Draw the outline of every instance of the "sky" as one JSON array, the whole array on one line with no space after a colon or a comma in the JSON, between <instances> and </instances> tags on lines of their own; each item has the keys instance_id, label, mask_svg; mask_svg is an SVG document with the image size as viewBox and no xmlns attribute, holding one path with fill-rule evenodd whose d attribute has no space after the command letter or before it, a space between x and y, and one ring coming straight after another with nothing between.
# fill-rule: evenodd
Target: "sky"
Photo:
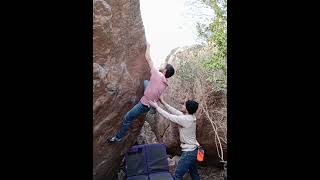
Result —
<instances>
[{"instance_id":1,"label":"sky","mask_svg":"<svg viewBox=\"0 0 320 180\"><path fill-rule=\"evenodd\" d=\"M172 49L188 45L199 44L200 42L197 37L196 24L198 22L207 24L214 19L214 13L212 9L205 5L199 0L140 0L140 4L141 14L146 33L147 40L150 44L150 50L152 59L156 67L158 67L163 63L165 59Z\"/></svg>"}]
</instances>

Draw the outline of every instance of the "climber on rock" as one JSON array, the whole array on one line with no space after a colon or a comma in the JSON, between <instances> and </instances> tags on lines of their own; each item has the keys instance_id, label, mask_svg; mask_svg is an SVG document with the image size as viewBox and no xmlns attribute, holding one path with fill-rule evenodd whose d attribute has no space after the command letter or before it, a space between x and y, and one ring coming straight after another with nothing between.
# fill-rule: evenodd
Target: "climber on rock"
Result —
<instances>
[{"instance_id":1,"label":"climber on rock","mask_svg":"<svg viewBox=\"0 0 320 180\"><path fill-rule=\"evenodd\" d=\"M136 105L124 116L122 125L120 129L115 136L108 140L109 143L113 143L120 142L127 133L132 122L142 114L148 112L150 109L150 113L154 114L155 112L154 108L150 107L149 101L153 101L158 102L161 95L168 86L167 82L167 78L169 78L174 75L175 71L172 65L169 64L165 65L165 67L158 70L154 67L150 54L150 46L148 42L147 45L145 56L147 62L149 66L151 75L150 80L144 80L144 95Z\"/></svg>"},{"instance_id":2,"label":"climber on rock","mask_svg":"<svg viewBox=\"0 0 320 180\"><path fill-rule=\"evenodd\" d=\"M198 108L198 103L194 101L190 100L186 101L184 105L182 110L180 111L172 107L164 101L162 97L160 97L160 101L164 106L170 113L167 112L160 107L158 105L155 101L148 103L155 108L158 113L167 119L179 125L179 131L182 153L182 154L175 171L175 180L182 180L185 173L189 172L193 180L201 180L197 170L197 156L198 148L200 145L196 139L196 117L194 114Z\"/></svg>"}]
</instances>

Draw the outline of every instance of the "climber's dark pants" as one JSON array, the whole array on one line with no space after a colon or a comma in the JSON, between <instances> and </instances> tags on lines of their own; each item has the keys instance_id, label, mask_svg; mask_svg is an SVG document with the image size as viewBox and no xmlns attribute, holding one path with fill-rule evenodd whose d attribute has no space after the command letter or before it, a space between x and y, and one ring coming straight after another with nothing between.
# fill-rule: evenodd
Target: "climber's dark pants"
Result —
<instances>
[{"instance_id":1,"label":"climber's dark pants","mask_svg":"<svg viewBox=\"0 0 320 180\"><path fill-rule=\"evenodd\" d=\"M123 119L123 122L121 128L116 135L116 136L118 139L122 139L126 134L129 129L130 126L132 122L142 114L147 112L151 109L150 108L146 106L139 102L139 103L134 106L129 112L127 112ZM144 83L144 90L145 90L147 86L149 81L147 80L145 80Z\"/></svg>"},{"instance_id":2,"label":"climber's dark pants","mask_svg":"<svg viewBox=\"0 0 320 180\"><path fill-rule=\"evenodd\" d=\"M198 149L197 148L193 151L185 151L183 152L176 168L175 175L175 180L183 180L183 176L189 171L192 180L200 180L200 179L197 168L197 153Z\"/></svg>"}]
</instances>

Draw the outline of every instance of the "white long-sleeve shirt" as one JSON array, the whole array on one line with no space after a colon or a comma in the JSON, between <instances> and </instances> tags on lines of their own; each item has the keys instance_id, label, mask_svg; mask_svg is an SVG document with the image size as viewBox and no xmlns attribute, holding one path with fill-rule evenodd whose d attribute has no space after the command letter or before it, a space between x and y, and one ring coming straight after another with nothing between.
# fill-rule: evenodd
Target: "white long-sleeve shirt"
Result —
<instances>
[{"instance_id":1,"label":"white long-sleeve shirt","mask_svg":"<svg viewBox=\"0 0 320 180\"><path fill-rule=\"evenodd\" d=\"M165 103L166 104L164 104L166 108L170 113L167 112L160 107L157 107L157 111L164 117L169 120L180 125L179 130L180 139L182 151L192 151L196 149L199 144L197 140L196 139L196 119L195 115L188 114L184 114L180 111L176 109Z\"/></svg>"}]
</instances>

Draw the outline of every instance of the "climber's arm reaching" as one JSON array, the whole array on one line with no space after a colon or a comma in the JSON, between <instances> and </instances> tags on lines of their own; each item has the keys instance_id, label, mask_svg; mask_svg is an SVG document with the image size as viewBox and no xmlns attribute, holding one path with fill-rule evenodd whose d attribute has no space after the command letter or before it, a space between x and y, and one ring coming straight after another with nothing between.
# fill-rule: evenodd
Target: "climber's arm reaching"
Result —
<instances>
[{"instance_id":1,"label":"climber's arm reaching","mask_svg":"<svg viewBox=\"0 0 320 180\"><path fill-rule=\"evenodd\" d=\"M150 69L150 72L154 71L155 70L156 70L153 64L150 54L150 45L151 44L147 43L146 54L145 52L145 57Z\"/></svg>"}]
</instances>

